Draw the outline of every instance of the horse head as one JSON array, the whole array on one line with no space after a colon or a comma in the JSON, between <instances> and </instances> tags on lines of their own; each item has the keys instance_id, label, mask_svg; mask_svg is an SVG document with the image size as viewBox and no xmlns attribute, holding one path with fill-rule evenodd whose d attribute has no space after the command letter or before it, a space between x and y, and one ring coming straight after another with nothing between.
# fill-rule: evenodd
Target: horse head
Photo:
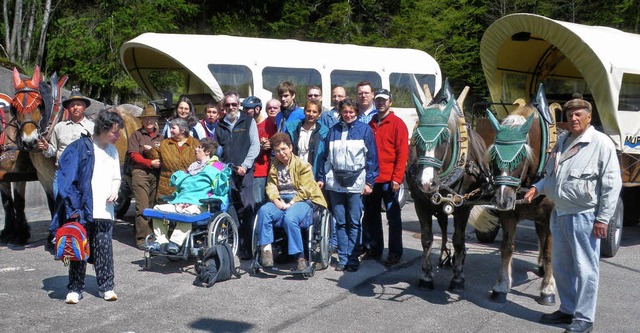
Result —
<instances>
[{"instance_id":1,"label":"horse head","mask_svg":"<svg viewBox=\"0 0 640 333\"><path fill-rule=\"evenodd\" d=\"M415 150L415 159L412 166L413 173L419 189L424 193L431 194L438 192L440 185L440 179L446 171L451 163L451 160L456 158L451 150L451 138L455 135L456 131L455 113L452 110L456 99L450 99L445 103L438 103L423 107L414 94L413 98L418 112L419 120L412 136L412 145Z\"/></svg>"},{"instance_id":2,"label":"horse head","mask_svg":"<svg viewBox=\"0 0 640 333\"><path fill-rule=\"evenodd\" d=\"M35 149L37 145L37 141L40 137L41 121L48 121L44 114L44 109L43 96L40 89L43 85L49 88L41 79L40 69L37 65L33 77L29 79L22 80L16 68L14 68L13 75L13 80L15 92L12 102L12 112L17 124L19 135L18 141L22 143L22 148L28 151Z\"/></svg>"},{"instance_id":3,"label":"horse head","mask_svg":"<svg viewBox=\"0 0 640 333\"><path fill-rule=\"evenodd\" d=\"M488 148L486 156L492 176L493 185L496 189L493 200L497 210L511 210L515 208L517 194L523 182L534 168L534 151L530 143L529 135L535 116L536 108L530 103L519 107L507 117L500 124L491 111L487 109L487 115L496 134L495 143Z\"/></svg>"}]
</instances>

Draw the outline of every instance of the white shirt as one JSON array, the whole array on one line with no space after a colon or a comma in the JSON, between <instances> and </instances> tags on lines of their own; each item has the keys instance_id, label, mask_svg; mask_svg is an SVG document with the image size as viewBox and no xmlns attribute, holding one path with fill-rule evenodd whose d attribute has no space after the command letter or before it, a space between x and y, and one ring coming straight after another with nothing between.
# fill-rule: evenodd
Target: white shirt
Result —
<instances>
[{"instance_id":1,"label":"white shirt","mask_svg":"<svg viewBox=\"0 0 640 333\"><path fill-rule=\"evenodd\" d=\"M84 134L92 135L94 130L94 123L86 117L83 117L83 119L76 123L70 120L64 121L56 124L53 130L50 143L47 150L42 153L48 158L56 156L56 164L65 148L74 141L80 138L81 134L86 133Z\"/></svg>"},{"instance_id":2,"label":"white shirt","mask_svg":"<svg viewBox=\"0 0 640 333\"><path fill-rule=\"evenodd\" d=\"M308 161L309 147L310 138L312 133L316 127L315 123L308 131L303 127L300 128L299 138L298 143L298 156L304 161Z\"/></svg>"},{"instance_id":3,"label":"white shirt","mask_svg":"<svg viewBox=\"0 0 640 333\"><path fill-rule=\"evenodd\" d=\"M117 195L121 181L119 158L118 152L114 146L110 144L104 149L99 148L94 142L94 151L95 161L91 183L92 187L93 207L93 218L114 220L114 202L107 203L107 199L112 195Z\"/></svg>"}]
</instances>

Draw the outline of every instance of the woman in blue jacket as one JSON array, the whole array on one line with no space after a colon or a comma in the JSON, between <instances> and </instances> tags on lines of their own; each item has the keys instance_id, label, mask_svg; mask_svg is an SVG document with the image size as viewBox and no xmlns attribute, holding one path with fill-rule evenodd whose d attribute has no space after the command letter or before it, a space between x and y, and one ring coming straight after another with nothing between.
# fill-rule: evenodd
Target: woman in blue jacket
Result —
<instances>
[{"instance_id":1,"label":"woman in blue jacket","mask_svg":"<svg viewBox=\"0 0 640 333\"><path fill-rule=\"evenodd\" d=\"M60 167L57 180L59 192L56 200L57 216L65 221L77 221L85 227L90 244L90 255L89 262L94 264L99 295L107 301L116 301L117 297L114 291L114 280L112 236L114 213L114 203L117 198L121 177L118 153L114 145L118 139L124 124L122 117L116 112L101 110L95 121L94 134L90 136L84 135L66 148L59 160ZM84 287L87 261L71 261L69 271L69 282L66 303L77 304L82 297Z\"/></svg>"},{"instance_id":2,"label":"woman in blue jacket","mask_svg":"<svg viewBox=\"0 0 640 333\"><path fill-rule=\"evenodd\" d=\"M357 120L359 115L358 106L352 99L345 99L339 103L340 122L331 128L325 140L325 146L327 150L322 154L319 163L325 167L318 168L319 186L324 186L329 194L331 210L336 223L339 262L335 270L354 272L358 270L361 247L360 240L362 231L360 221L362 213L362 200L361 195L370 195L378 173L378 163L376 146L374 137L369 125Z\"/></svg>"}]
</instances>

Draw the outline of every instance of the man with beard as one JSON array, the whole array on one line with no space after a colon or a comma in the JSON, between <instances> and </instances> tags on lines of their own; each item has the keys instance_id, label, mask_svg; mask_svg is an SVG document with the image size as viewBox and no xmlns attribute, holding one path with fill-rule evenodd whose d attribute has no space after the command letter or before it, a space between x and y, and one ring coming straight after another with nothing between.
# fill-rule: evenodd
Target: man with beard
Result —
<instances>
[{"instance_id":1,"label":"man with beard","mask_svg":"<svg viewBox=\"0 0 640 333\"><path fill-rule=\"evenodd\" d=\"M217 122L215 132L215 139L222 149L220 159L225 163L230 163L235 166L231 181L231 201L236 209L240 220L238 257L243 260L251 259L251 241L252 224L255 216L253 187L254 167L254 162L260 150L259 136L255 120L245 113L239 111L239 98L237 92L226 92L223 101L223 107L226 112L226 116Z\"/></svg>"}]
</instances>

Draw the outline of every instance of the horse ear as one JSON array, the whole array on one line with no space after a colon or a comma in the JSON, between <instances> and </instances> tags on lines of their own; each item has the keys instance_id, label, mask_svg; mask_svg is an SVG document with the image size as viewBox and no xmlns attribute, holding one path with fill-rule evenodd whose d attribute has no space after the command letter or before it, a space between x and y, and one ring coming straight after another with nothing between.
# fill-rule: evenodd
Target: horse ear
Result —
<instances>
[{"instance_id":1,"label":"horse ear","mask_svg":"<svg viewBox=\"0 0 640 333\"><path fill-rule=\"evenodd\" d=\"M419 100L415 94L412 94L413 101L416 107L417 112L419 117L423 115L424 113L424 109L421 102Z\"/></svg>"},{"instance_id":2,"label":"horse ear","mask_svg":"<svg viewBox=\"0 0 640 333\"><path fill-rule=\"evenodd\" d=\"M533 112L528 118L521 128L518 130L524 135L528 134L529 131L532 125L533 120L535 115L535 112Z\"/></svg>"},{"instance_id":3,"label":"horse ear","mask_svg":"<svg viewBox=\"0 0 640 333\"><path fill-rule=\"evenodd\" d=\"M499 133L501 129L501 126L496 118L493 114L490 109L487 108L486 110L487 116L493 128L496 133Z\"/></svg>"},{"instance_id":4,"label":"horse ear","mask_svg":"<svg viewBox=\"0 0 640 333\"><path fill-rule=\"evenodd\" d=\"M14 67L13 72L13 79L14 89L17 89L18 87L21 83L20 75L16 67Z\"/></svg>"},{"instance_id":5,"label":"horse ear","mask_svg":"<svg viewBox=\"0 0 640 333\"><path fill-rule=\"evenodd\" d=\"M33 76L31 80L33 85L37 87L38 87L41 79L40 70L39 66L36 66L35 69Z\"/></svg>"}]
</instances>

